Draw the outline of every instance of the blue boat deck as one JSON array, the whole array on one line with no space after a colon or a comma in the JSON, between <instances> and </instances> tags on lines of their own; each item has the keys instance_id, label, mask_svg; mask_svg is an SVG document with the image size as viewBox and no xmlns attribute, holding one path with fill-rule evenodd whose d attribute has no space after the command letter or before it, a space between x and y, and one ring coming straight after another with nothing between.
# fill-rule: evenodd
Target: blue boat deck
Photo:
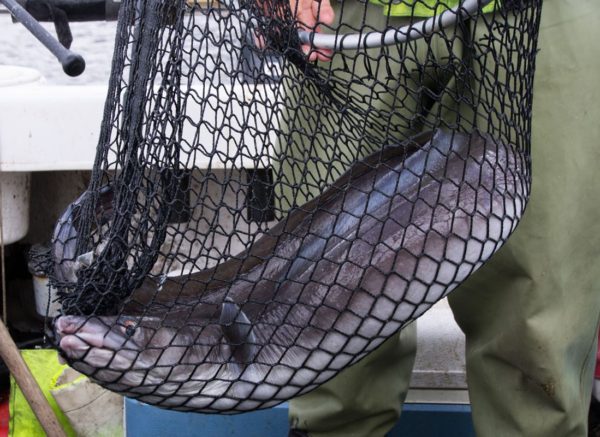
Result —
<instances>
[{"instance_id":1,"label":"blue boat deck","mask_svg":"<svg viewBox=\"0 0 600 437\"><path fill-rule=\"evenodd\" d=\"M143 404L134 400L126 399L125 418L126 436L131 437L145 436L209 437L286 437L288 432L288 405L285 404L269 409L235 415L213 415L170 411ZM439 437L475 437L472 424L469 404L413 404L407 403L404 408L401 419L386 437Z\"/></svg>"}]
</instances>

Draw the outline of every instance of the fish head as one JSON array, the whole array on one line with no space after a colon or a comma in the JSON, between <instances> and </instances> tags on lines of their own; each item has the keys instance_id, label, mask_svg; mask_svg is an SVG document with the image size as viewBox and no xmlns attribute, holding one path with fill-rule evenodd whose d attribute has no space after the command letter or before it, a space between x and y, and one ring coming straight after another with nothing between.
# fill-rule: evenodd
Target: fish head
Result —
<instances>
[{"instance_id":1,"label":"fish head","mask_svg":"<svg viewBox=\"0 0 600 437\"><path fill-rule=\"evenodd\" d=\"M168 359L173 353L172 346L177 336L177 330L160 326L160 320L150 317L115 316L111 317L87 316L69 316L59 316L55 321L53 329L55 342L62 356L76 369L101 383L117 383L122 387L137 387L144 381L163 380L167 364L172 364L173 359Z\"/></svg>"},{"instance_id":2,"label":"fish head","mask_svg":"<svg viewBox=\"0 0 600 437\"><path fill-rule=\"evenodd\" d=\"M180 376L173 368L183 369L188 373L198 368L200 363L217 361L221 344L221 332L218 327L211 325L201 327L195 326L172 326L162 318L121 316L104 317L96 316L68 316L59 316L54 322L53 329L54 340L61 355L72 367L102 384L109 384L118 391L125 392L145 386L161 384L170 379L175 379Z\"/></svg>"},{"instance_id":3,"label":"fish head","mask_svg":"<svg viewBox=\"0 0 600 437\"><path fill-rule=\"evenodd\" d=\"M215 314L201 320L187 319L177 312L167 316L79 316L67 315L58 317L53 324L54 341L62 356L76 369L100 383L109 384L118 391L129 392L153 385L159 385L171 380L181 382L193 374L196 381L209 381L222 371L247 365L255 358L258 349L253 327L242 309L231 301L226 299ZM234 367L227 367L227 363L232 363Z\"/></svg>"}]
</instances>

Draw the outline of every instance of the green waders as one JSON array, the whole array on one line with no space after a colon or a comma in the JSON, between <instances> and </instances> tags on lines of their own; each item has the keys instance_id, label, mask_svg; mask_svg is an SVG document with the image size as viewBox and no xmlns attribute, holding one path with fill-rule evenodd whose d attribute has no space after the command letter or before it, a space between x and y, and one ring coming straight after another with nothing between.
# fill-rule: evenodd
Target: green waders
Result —
<instances>
[{"instance_id":1,"label":"green waders","mask_svg":"<svg viewBox=\"0 0 600 437\"><path fill-rule=\"evenodd\" d=\"M467 373L474 423L478 436L585 436L600 309L600 215L598 202L600 191L600 97L598 82L600 67L600 2L596 0L546 0L543 9L534 96L533 143L533 191L526 215L513 236L492 260L449 297L457 321L467 336ZM401 403L406 392L414 355L414 330L409 326L373 353L320 388L290 403L290 420L293 427L308 431L311 436L381 436L391 428L399 416ZM345 22L353 1L346 1ZM368 23L377 28L376 18ZM357 2L356 9L362 11L362 5Z\"/></svg>"},{"instance_id":2,"label":"green waders","mask_svg":"<svg viewBox=\"0 0 600 437\"><path fill-rule=\"evenodd\" d=\"M598 84L600 65L600 3L596 0L546 0L543 7L534 92L532 149L533 185L529 206L523 220L504 248L489 263L449 297L455 318L467 337L467 374L474 421L478 436L585 436L600 312L600 175L600 95Z\"/></svg>"}]
</instances>

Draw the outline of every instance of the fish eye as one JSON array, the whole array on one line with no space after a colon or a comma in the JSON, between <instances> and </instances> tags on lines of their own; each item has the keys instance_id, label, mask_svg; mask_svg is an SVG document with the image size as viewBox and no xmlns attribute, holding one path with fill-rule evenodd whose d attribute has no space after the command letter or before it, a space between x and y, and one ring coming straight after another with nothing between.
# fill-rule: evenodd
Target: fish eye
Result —
<instances>
[{"instance_id":1,"label":"fish eye","mask_svg":"<svg viewBox=\"0 0 600 437\"><path fill-rule=\"evenodd\" d=\"M128 320L123 323L124 331L125 335L129 337L131 337L135 334L136 328L136 324L133 320Z\"/></svg>"}]
</instances>

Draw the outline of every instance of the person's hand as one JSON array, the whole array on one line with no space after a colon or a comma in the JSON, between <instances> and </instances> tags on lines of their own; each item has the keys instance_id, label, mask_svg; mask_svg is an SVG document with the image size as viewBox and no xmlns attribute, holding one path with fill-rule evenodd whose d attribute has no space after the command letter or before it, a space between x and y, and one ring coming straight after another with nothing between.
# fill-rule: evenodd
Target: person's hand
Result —
<instances>
[{"instance_id":1,"label":"person's hand","mask_svg":"<svg viewBox=\"0 0 600 437\"><path fill-rule=\"evenodd\" d=\"M319 24L331 25L335 19L335 14L329 0L290 0L291 9L295 16L301 28L310 32L314 31L318 32L321 30ZM307 56L309 61L313 61L317 60L324 61L330 61L333 54L332 50L322 49L318 49L308 44L304 44L301 48Z\"/></svg>"}]
</instances>

